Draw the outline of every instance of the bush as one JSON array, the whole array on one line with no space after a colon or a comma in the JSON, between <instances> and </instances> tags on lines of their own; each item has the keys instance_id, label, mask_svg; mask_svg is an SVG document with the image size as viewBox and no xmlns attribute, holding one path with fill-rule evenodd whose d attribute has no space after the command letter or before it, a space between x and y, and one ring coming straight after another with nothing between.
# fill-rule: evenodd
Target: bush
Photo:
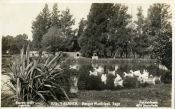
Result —
<instances>
[{"instance_id":1,"label":"bush","mask_svg":"<svg viewBox=\"0 0 175 109\"><path fill-rule=\"evenodd\" d=\"M68 82L66 78L66 74L64 73L62 69L58 69L57 66L57 61L61 61L62 53L60 53L54 57L53 58L51 57L47 58L47 60L43 60L39 57L38 59L29 59L29 48L26 52L26 54L24 54L24 49L22 49L21 52L20 58L19 58L15 60L10 68L10 70L12 71L5 74L10 76L10 80L12 84L12 86L10 86L11 89L14 93L15 94L18 101L36 101L41 100L47 103L50 100L54 100L58 101L61 99L65 99L69 100L69 98L66 92L65 84Z\"/></svg>"},{"instance_id":2,"label":"bush","mask_svg":"<svg viewBox=\"0 0 175 109\"><path fill-rule=\"evenodd\" d=\"M161 80L163 83L172 83L172 75L171 71L167 71L163 73Z\"/></svg>"},{"instance_id":3,"label":"bush","mask_svg":"<svg viewBox=\"0 0 175 109\"><path fill-rule=\"evenodd\" d=\"M110 90L114 89L114 82L115 76L111 74L108 74L107 77L107 81L106 79L107 86L106 84L107 89L112 89Z\"/></svg>"},{"instance_id":4,"label":"bush","mask_svg":"<svg viewBox=\"0 0 175 109\"><path fill-rule=\"evenodd\" d=\"M102 84L100 76L95 76L91 75L88 79L87 85L86 89L89 90L101 90L102 88Z\"/></svg>"},{"instance_id":5,"label":"bush","mask_svg":"<svg viewBox=\"0 0 175 109\"><path fill-rule=\"evenodd\" d=\"M124 87L127 88L137 88L139 85L139 83L136 77L134 78L127 77L127 79L126 77L123 83Z\"/></svg>"},{"instance_id":6,"label":"bush","mask_svg":"<svg viewBox=\"0 0 175 109\"><path fill-rule=\"evenodd\" d=\"M87 87L86 88L87 84L89 84L89 81L88 80L90 79L89 74L89 70L90 70L93 68L89 65L90 66L86 65L82 65L80 68L78 74L79 72L79 77L78 86L79 90L85 90Z\"/></svg>"}]
</instances>

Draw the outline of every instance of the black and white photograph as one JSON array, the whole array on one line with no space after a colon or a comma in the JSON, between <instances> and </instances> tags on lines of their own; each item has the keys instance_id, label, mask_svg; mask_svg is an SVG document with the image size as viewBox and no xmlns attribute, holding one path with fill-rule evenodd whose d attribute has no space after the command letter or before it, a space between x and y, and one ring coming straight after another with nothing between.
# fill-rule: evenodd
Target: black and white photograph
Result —
<instances>
[{"instance_id":1,"label":"black and white photograph","mask_svg":"<svg viewBox=\"0 0 175 109\"><path fill-rule=\"evenodd\" d=\"M1 107L78 107L113 107L117 108L124 107L128 108L132 107L140 109L145 107L150 108L159 107L164 108L173 109L174 105L174 88L173 47L173 34L174 10L173 1L159 2L151 2L151 0L140 0L143 2L138 2L129 0L117 1L91 0L75 1L68 0L64 1L55 0L51 1L47 0L38 0L34 1L26 0L1 0L0 7L1 12L0 17L1 61Z\"/></svg>"}]
</instances>

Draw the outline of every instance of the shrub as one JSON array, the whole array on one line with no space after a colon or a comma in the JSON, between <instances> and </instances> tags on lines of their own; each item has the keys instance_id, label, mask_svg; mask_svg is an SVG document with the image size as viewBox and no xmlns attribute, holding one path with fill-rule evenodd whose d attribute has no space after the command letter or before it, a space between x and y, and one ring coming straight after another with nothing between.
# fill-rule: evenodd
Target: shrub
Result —
<instances>
[{"instance_id":1,"label":"shrub","mask_svg":"<svg viewBox=\"0 0 175 109\"><path fill-rule=\"evenodd\" d=\"M107 79L106 81L107 85L106 83L107 89L112 89L110 90L114 89L114 82L115 76L111 74L107 74Z\"/></svg>"},{"instance_id":2,"label":"shrub","mask_svg":"<svg viewBox=\"0 0 175 109\"><path fill-rule=\"evenodd\" d=\"M38 59L29 59L29 49L26 50L26 54L24 54L24 49L21 50L20 58L17 58L9 68L12 71L5 74L10 76L10 80L12 84L13 85L9 85L11 89L14 93L18 101L36 101L41 100L47 103L48 103L48 100L54 100L58 101L61 99L65 99L69 100L69 98L67 94L63 84L67 83L66 77L65 74L62 69L58 69L57 66L57 61L61 61L62 53L60 52L59 54L52 58L52 57L47 58L46 60L42 60L40 56Z\"/></svg>"},{"instance_id":3,"label":"shrub","mask_svg":"<svg viewBox=\"0 0 175 109\"><path fill-rule=\"evenodd\" d=\"M139 83L136 77L132 78L128 77L126 79L125 77L124 84L123 82L124 87L129 88L135 88L139 86Z\"/></svg>"},{"instance_id":4,"label":"shrub","mask_svg":"<svg viewBox=\"0 0 175 109\"><path fill-rule=\"evenodd\" d=\"M100 76L96 76L90 75L92 76L89 76L87 84L87 89L90 90L101 90L102 89L102 85Z\"/></svg>"},{"instance_id":5,"label":"shrub","mask_svg":"<svg viewBox=\"0 0 175 109\"><path fill-rule=\"evenodd\" d=\"M163 83L171 83L172 81L172 75L171 71L167 71L163 73L161 80Z\"/></svg>"},{"instance_id":6,"label":"shrub","mask_svg":"<svg viewBox=\"0 0 175 109\"><path fill-rule=\"evenodd\" d=\"M88 83L89 75L89 70L90 70L93 68L89 65L90 66L86 65L82 65L82 66L79 71L79 75L78 88L80 90L85 90L87 85L89 82Z\"/></svg>"}]
</instances>

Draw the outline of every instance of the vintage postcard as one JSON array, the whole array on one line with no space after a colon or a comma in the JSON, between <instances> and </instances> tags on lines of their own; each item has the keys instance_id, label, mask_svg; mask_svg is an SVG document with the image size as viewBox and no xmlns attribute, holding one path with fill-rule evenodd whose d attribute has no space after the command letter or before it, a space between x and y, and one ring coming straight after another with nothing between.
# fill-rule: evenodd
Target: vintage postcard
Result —
<instances>
[{"instance_id":1,"label":"vintage postcard","mask_svg":"<svg viewBox=\"0 0 175 109\"><path fill-rule=\"evenodd\" d=\"M119 1L111 0L107 1L101 0L87 0L79 1L70 0L63 1L55 0L51 1L47 0L44 1L40 0L35 1L27 0L1 0L0 5L1 14L0 17L1 28L0 26L1 38L1 107L73 107L91 107L136 108L165 108L174 109L174 70L173 51L174 15L173 10L175 10L173 5L174 1L157 1L145 0L137 1L125 0Z\"/></svg>"}]
</instances>

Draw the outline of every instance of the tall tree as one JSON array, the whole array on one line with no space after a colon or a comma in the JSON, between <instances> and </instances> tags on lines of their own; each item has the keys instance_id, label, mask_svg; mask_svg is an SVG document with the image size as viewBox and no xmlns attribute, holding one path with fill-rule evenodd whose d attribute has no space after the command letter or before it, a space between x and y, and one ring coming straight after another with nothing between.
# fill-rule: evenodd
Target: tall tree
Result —
<instances>
[{"instance_id":1,"label":"tall tree","mask_svg":"<svg viewBox=\"0 0 175 109\"><path fill-rule=\"evenodd\" d=\"M71 16L70 9L67 9L63 11L62 10L61 19L61 28L63 28L64 34L68 37L70 37L72 34L73 33L75 32L73 30L72 27L75 23L75 19L74 19L72 14Z\"/></svg>"},{"instance_id":2,"label":"tall tree","mask_svg":"<svg viewBox=\"0 0 175 109\"><path fill-rule=\"evenodd\" d=\"M158 4L153 4L148 10L148 19L147 17L148 23L148 31L149 39L151 39L150 43L153 47L153 49L152 56L157 59L164 65L168 68L171 69L172 67L172 28L171 23L170 21L172 16L171 15L170 9L170 5L157 3Z\"/></svg>"},{"instance_id":3,"label":"tall tree","mask_svg":"<svg viewBox=\"0 0 175 109\"><path fill-rule=\"evenodd\" d=\"M136 10L138 10L137 17L137 21L135 21L136 27L137 25L136 30L136 38L135 36L133 40L136 42L136 43L134 47L134 51L140 56L138 57L142 57L143 59L144 55L148 54L149 48L151 48L151 46L149 44L148 37L146 33L146 29L147 29L146 27L147 25L142 12L143 12L142 7L140 7Z\"/></svg>"},{"instance_id":4,"label":"tall tree","mask_svg":"<svg viewBox=\"0 0 175 109\"><path fill-rule=\"evenodd\" d=\"M87 23L87 27L84 32L82 36L81 35L79 43L80 41L81 52L82 52L84 56L86 56L90 57L95 52L101 57L110 57L114 56L116 50L117 53L117 49L121 54L125 53L127 58L127 51L129 40L129 32L131 31L128 25L130 23L131 19L130 20L131 16L128 14L127 13L127 7L123 5L119 4L105 3L103 4L99 3L95 3L93 4L92 5L89 14Z\"/></svg>"},{"instance_id":5,"label":"tall tree","mask_svg":"<svg viewBox=\"0 0 175 109\"><path fill-rule=\"evenodd\" d=\"M100 57L105 57L106 54L105 49L106 40L107 36L103 34L107 32L107 28L106 28L108 23L108 19L109 19L112 13L113 5L115 4L109 3L93 3L90 10L87 21L87 27L84 32L82 36L81 36L79 41L81 49L81 51L83 55L88 57L92 56L95 51Z\"/></svg>"},{"instance_id":6,"label":"tall tree","mask_svg":"<svg viewBox=\"0 0 175 109\"><path fill-rule=\"evenodd\" d=\"M75 24L75 19L74 19L72 14L70 13L70 9L65 9L67 10L63 10L61 14L61 28L63 33L67 40L66 39L64 50L67 51L73 51L70 49L73 49L74 41L73 41L75 36L76 30L73 29L73 25Z\"/></svg>"},{"instance_id":7,"label":"tall tree","mask_svg":"<svg viewBox=\"0 0 175 109\"><path fill-rule=\"evenodd\" d=\"M77 30L76 29L77 32L75 36L73 38L72 42L73 46L72 44L72 50L75 51L79 51L80 50L79 41L80 36L83 35L85 29L87 25L87 21L85 20L83 19L85 18L82 18L79 23L79 26Z\"/></svg>"},{"instance_id":8,"label":"tall tree","mask_svg":"<svg viewBox=\"0 0 175 109\"><path fill-rule=\"evenodd\" d=\"M83 33L87 25L87 21L83 18L82 18L79 23L78 31L77 36L80 37Z\"/></svg>"},{"instance_id":9,"label":"tall tree","mask_svg":"<svg viewBox=\"0 0 175 109\"><path fill-rule=\"evenodd\" d=\"M73 38L75 37L75 30L72 29L72 27L75 21L73 18L73 17L70 12L69 9L64 10L66 11L62 11L62 13L60 17L61 17L58 23L59 25L60 23L60 26L56 25L51 26L51 27L46 34L45 33L42 39L42 45L45 47L50 47L50 49L49 50L53 52L58 51L71 51L71 50L73 46L73 40L74 42ZM57 21L56 19L55 22Z\"/></svg>"},{"instance_id":10,"label":"tall tree","mask_svg":"<svg viewBox=\"0 0 175 109\"><path fill-rule=\"evenodd\" d=\"M143 13L142 7L140 7L136 10L138 10L137 17L137 21L134 22L137 24L137 28L135 29L137 29L138 37L142 35L143 31L143 28L145 23Z\"/></svg>"},{"instance_id":11,"label":"tall tree","mask_svg":"<svg viewBox=\"0 0 175 109\"><path fill-rule=\"evenodd\" d=\"M61 26L61 25L60 22L61 24L60 20L61 14L60 16L60 11L58 10L58 6L56 2L53 6L51 16L51 26L56 26L60 28Z\"/></svg>"},{"instance_id":12,"label":"tall tree","mask_svg":"<svg viewBox=\"0 0 175 109\"><path fill-rule=\"evenodd\" d=\"M130 32L131 34L132 26L133 26L131 22L131 15L130 15L127 13L128 7L124 5L120 4L115 4L113 8L113 15L110 20L109 18L108 29L108 42L111 47L109 47L111 52L114 51L113 54L114 56L114 53L119 53L120 57L128 57L129 49L129 45L131 41L131 37L132 39Z\"/></svg>"},{"instance_id":13,"label":"tall tree","mask_svg":"<svg viewBox=\"0 0 175 109\"><path fill-rule=\"evenodd\" d=\"M47 33L47 32L50 27L51 23L50 16L50 12L48 6L48 4L45 4L45 6L38 16L37 16L35 21L33 21L32 25L33 41L34 46L36 49L40 49L41 47L41 41L44 34Z\"/></svg>"}]
</instances>

